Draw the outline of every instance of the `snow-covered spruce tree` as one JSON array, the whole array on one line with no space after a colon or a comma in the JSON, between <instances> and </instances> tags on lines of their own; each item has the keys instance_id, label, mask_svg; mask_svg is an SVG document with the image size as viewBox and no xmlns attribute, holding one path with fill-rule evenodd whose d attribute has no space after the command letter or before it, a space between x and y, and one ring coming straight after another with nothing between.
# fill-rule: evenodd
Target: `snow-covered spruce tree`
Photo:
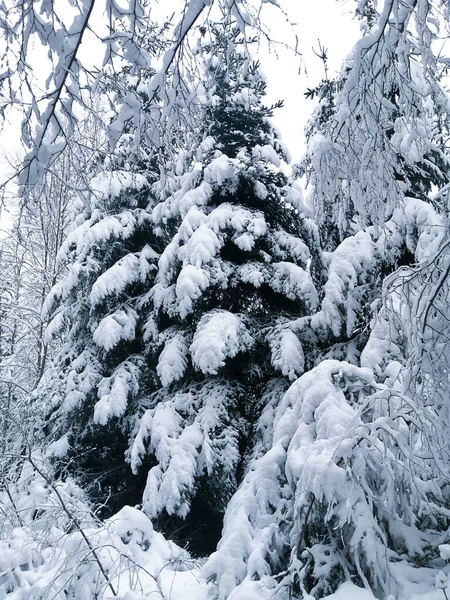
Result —
<instances>
[{"instance_id":1,"label":"snow-covered spruce tree","mask_svg":"<svg viewBox=\"0 0 450 600\"><path fill-rule=\"evenodd\" d=\"M248 449L252 444L253 427L264 406L287 388L288 383L304 371L305 359L300 342L285 323L316 310L319 300L314 281L320 275L321 263L316 227L301 212L304 208L299 191L289 185L280 165L286 153L270 121L273 108L263 105L266 84L257 64L252 61L238 31L227 25L212 30L212 40L200 49L205 71L202 118L196 148L181 153L161 184L162 201L153 210L154 220L169 241L159 260L155 284L148 296L154 307L143 331L146 344L153 349L161 388L149 397L147 410L136 416L136 428L129 456L134 472L142 471L141 463L150 457L154 465L149 471L142 508L162 530L179 541L188 542L193 552L204 554L216 548L224 511L241 478Z\"/></svg>"},{"instance_id":2,"label":"snow-covered spruce tree","mask_svg":"<svg viewBox=\"0 0 450 600\"><path fill-rule=\"evenodd\" d=\"M370 25L350 56L337 83L322 86L322 100L308 128L309 142L306 169L314 186L311 198L321 230L328 273L319 312L290 324L300 339L318 339L330 348L313 369L300 377L282 398L266 405L255 429L256 445L241 485L227 507L221 543L205 567L204 574L216 582L219 599L302 597L309 593L321 598L347 578L372 589L379 599L398 592L403 573L420 565L432 566L438 555L437 545L448 538L450 457L448 452L449 394L448 365L448 205L449 162L444 149L448 130L448 97L439 84L438 63L432 55L432 42L444 5L420 1L412 3L385 2L379 16L371 3Z\"/></svg>"},{"instance_id":3,"label":"snow-covered spruce tree","mask_svg":"<svg viewBox=\"0 0 450 600\"><path fill-rule=\"evenodd\" d=\"M76 477L96 506L104 504L102 514L109 515L126 503L133 504L140 502L143 484L133 475L124 457L133 423L129 420L138 410L140 399L149 391L153 391L156 377L147 361L140 302L153 283L160 240L155 234L151 217L153 198L150 188L159 176L152 149L143 143L136 144L136 134L139 111L148 100L146 93L152 70L135 75L127 69L110 81L110 98L114 92L115 113L112 117L124 130L109 151L101 154L92 169L88 189L81 195L76 207L74 224L59 253L59 261L66 269L64 278L53 287L43 311L51 317L45 336L61 336L63 343L60 352L46 372L36 395L43 407L48 441L55 441L48 451L57 458L60 467Z\"/></svg>"}]
</instances>

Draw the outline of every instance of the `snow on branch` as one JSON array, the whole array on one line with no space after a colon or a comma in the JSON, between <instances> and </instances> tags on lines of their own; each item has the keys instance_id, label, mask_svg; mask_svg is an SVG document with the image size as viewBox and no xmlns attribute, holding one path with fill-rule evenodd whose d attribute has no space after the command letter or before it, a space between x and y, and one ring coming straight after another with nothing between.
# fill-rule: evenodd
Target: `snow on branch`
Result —
<instances>
[{"instance_id":1,"label":"snow on branch","mask_svg":"<svg viewBox=\"0 0 450 600\"><path fill-rule=\"evenodd\" d=\"M0 78L0 107L3 112L11 106L23 111L22 140L26 154L19 172L19 184L24 195L41 182L44 175L74 136L79 121L92 110L92 95L95 90L109 91L115 117L104 125L112 143L134 121L126 105L139 113L143 110L147 115L137 124L136 141L144 135L157 149L162 143L161 138L163 125L183 121L197 102L197 91L191 82L196 68L190 38L197 24L215 10L224 18L228 15L235 19L242 31L249 27L262 31L261 7L244 0L186 0L179 15L174 15L178 22L170 34L170 24L158 24L153 21L152 2L128 0L124 3L108 0L105 11L93 0L68 1L58 6L48 1L9 0L2 26L6 47L4 58L6 66ZM146 77L137 93L128 94L128 99L119 108L110 91L119 85L117 74L123 68L133 76ZM96 60L95 53L101 53L101 45L106 49L102 64ZM85 50L88 43L93 48L88 59ZM37 42L37 58L32 46Z\"/></svg>"}]
</instances>

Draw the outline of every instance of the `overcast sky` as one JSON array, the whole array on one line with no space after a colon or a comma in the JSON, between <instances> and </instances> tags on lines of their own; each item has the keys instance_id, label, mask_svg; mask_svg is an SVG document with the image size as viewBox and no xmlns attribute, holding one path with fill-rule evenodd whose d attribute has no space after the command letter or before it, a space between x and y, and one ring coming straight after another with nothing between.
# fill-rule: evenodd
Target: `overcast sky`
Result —
<instances>
[{"instance_id":1,"label":"overcast sky","mask_svg":"<svg viewBox=\"0 0 450 600\"><path fill-rule=\"evenodd\" d=\"M295 25L295 30L298 37L298 49L302 57L295 56L293 52L280 49L278 61L274 54L261 53L261 61L267 77L269 102L284 99L285 106L275 114L274 119L284 141L290 150L293 162L298 160L304 150L303 128L315 105L313 101L304 97L305 89L315 87L324 76L322 61L313 53L313 48L318 52L319 42L327 49L329 73L330 77L340 70L342 62L360 36L359 22L353 19L354 2L345 3L334 0L281 0L280 4L290 16ZM275 13L274 9L273 23L274 37L279 31L281 36L288 37L289 29Z\"/></svg>"}]
</instances>

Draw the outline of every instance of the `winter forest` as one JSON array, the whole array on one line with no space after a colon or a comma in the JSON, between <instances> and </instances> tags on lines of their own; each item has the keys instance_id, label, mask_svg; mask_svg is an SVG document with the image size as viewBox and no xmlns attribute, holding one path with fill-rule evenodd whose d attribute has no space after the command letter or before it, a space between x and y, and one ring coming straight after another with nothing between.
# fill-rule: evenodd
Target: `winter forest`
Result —
<instances>
[{"instance_id":1,"label":"winter forest","mask_svg":"<svg viewBox=\"0 0 450 600\"><path fill-rule=\"evenodd\" d=\"M322 78L303 92L311 104L302 159L293 161L272 119L284 101L269 102L260 45L277 48L271 23L274 12L291 28L290 6L306 0L7 0L0 0L0 118L2 126L0 281L0 600L450 600L450 5L448 0L346 0L360 35L337 74L328 69L327 39L321 40ZM21 151L9 153L12 123ZM170 18L160 17L163 3L174 6Z\"/></svg>"}]
</instances>

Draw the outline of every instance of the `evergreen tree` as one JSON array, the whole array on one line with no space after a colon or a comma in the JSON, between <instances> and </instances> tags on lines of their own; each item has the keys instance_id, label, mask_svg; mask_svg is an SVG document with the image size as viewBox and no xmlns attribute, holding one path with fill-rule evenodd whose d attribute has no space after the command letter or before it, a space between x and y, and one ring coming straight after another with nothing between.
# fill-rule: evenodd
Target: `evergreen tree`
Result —
<instances>
[{"instance_id":1,"label":"evergreen tree","mask_svg":"<svg viewBox=\"0 0 450 600\"><path fill-rule=\"evenodd\" d=\"M323 269L316 227L301 211L305 209L299 190L289 184L280 164L287 156L270 120L274 108L263 105L266 84L257 64L250 59L238 29L225 26L214 29L212 39L200 49L205 71L204 99L197 146L191 151L181 153L161 183L162 200L153 211L155 226L160 226L168 243L160 257L155 284L149 294L153 307L144 330L147 345L152 346L161 387L148 398L148 408L138 419L129 458L135 473L149 454L155 465L149 470L142 509L171 536L186 543L196 553L205 554L215 548L227 503L240 482L249 446L253 444L254 426L262 409L306 368L302 344L285 323L315 311L319 301L315 284Z\"/></svg>"},{"instance_id":2,"label":"evergreen tree","mask_svg":"<svg viewBox=\"0 0 450 600\"><path fill-rule=\"evenodd\" d=\"M49 451L85 486L91 499L107 514L127 503L143 502L143 508L169 536L188 543L195 552L202 553L215 549L226 505L238 484L256 420L264 404L303 372L305 362L301 342L285 323L315 311L319 301L315 285L323 269L317 230L309 218L299 189L289 184L280 164L287 155L269 120L275 107L264 107L265 82L256 63L236 47L241 43L239 29L215 29L212 41L199 49L206 75L199 130L190 135L197 142L193 150L183 151L157 171L151 148L141 145L138 155L132 152L135 133L121 135L113 155L102 160L80 208L77 220L60 253L60 261L67 265L67 275L52 291L45 310L53 316L47 335L63 335L66 342L45 379L52 384L39 390L48 418L47 430L55 440ZM124 103L145 93L151 86L124 75L138 93L125 94Z\"/></svg>"},{"instance_id":3,"label":"evergreen tree","mask_svg":"<svg viewBox=\"0 0 450 600\"><path fill-rule=\"evenodd\" d=\"M102 506L101 514L108 515L127 503L134 504L140 501L143 484L132 474L124 457L133 425L132 419L142 398L155 388L155 375L146 357L146 348L142 332L141 302L153 282L161 240L155 235L150 212L155 201L150 188L159 177L154 149L143 143L135 151L136 123L130 112L130 104L140 109L149 99L146 92L153 70L138 69L137 76L125 68L121 73L107 79L108 94L116 108L111 118L122 120L125 131L111 146L109 152L100 154L86 177L90 184L77 202L75 222L59 253L59 263L67 268L65 277L55 285L47 299L44 312L52 317L46 333L48 339L59 335L63 341L62 348L48 370L37 394L46 416L46 436L53 441L49 452L59 459L59 467L76 476L96 506Z\"/></svg>"},{"instance_id":4,"label":"evergreen tree","mask_svg":"<svg viewBox=\"0 0 450 600\"><path fill-rule=\"evenodd\" d=\"M365 34L355 47L338 80L321 85L319 106L308 128L309 146L304 168L314 185L310 198L321 233L327 272L320 309L310 318L299 318L290 325L300 339L316 339L322 347L314 368L300 376L282 398L265 407L255 428L256 444L240 487L226 509L222 540L203 572L217 583L218 598L234 600L253 593L277 599L292 595L322 597L334 590L339 583L349 579L372 590L379 597L399 593L403 576L413 580L415 567L432 564L438 555L437 545L448 539L448 482L450 459L448 452L448 266L448 209L443 200L448 192L449 164L444 148L448 129L448 96L439 84L438 65L431 52L431 22L438 28L440 16L435 5L420 1L406 5L386 3L379 16L371 3L359 3L368 18Z\"/></svg>"}]
</instances>

